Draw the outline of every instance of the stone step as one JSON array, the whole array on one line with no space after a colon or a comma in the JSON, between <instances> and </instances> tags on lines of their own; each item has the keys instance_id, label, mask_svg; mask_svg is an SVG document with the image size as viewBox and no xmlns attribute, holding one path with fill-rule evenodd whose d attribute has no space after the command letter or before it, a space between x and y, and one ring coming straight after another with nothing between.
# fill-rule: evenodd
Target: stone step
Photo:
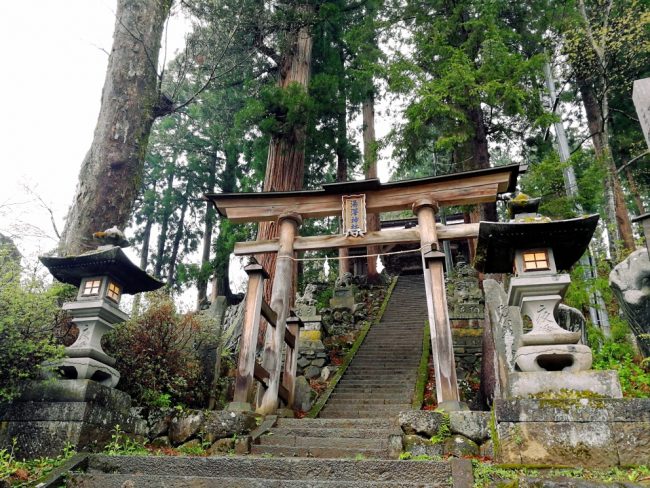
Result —
<instances>
[{"instance_id":1,"label":"stone step","mask_svg":"<svg viewBox=\"0 0 650 488\"><path fill-rule=\"evenodd\" d=\"M251 449L251 454L255 456L268 455L276 457L295 457L343 459L347 458L352 459L361 456L366 459L388 459L388 453L386 449L382 449L331 447L317 447L319 446L303 447L275 446L269 445L254 445Z\"/></svg>"},{"instance_id":2,"label":"stone step","mask_svg":"<svg viewBox=\"0 0 650 488\"><path fill-rule=\"evenodd\" d=\"M389 435L400 434L401 430L398 427L394 426L390 428L372 429L340 428L323 428L315 429L295 427L282 427L274 428L270 437L279 436L294 436L353 439L359 438L370 439L384 439ZM357 422L364 419L353 419ZM336 419L322 419L325 420L338 420ZM262 436L262 439L268 436Z\"/></svg>"},{"instance_id":3,"label":"stone step","mask_svg":"<svg viewBox=\"0 0 650 488\"><path fill-rule=\"evenodd\" d=\"M359 417L358 413L363 412L368 413L370 416L374 414L393 413L411 409L412 408L410 403L403 403L401 404L379 405L368 407L364 404L334 404L325 406L322 412L335 413L343 415L347 413L349 418ZM363 417L367 418L369 417L364 415ZM346 418L340 416L338 418Z\"/></svg>"},{"instance_id":4,"label":"stone step","mask_svg":"<svg viewBox=\"0 0 650 488\"><path fill-rule=\"evenodd\" d=\"M294 447L301 448L334 448L357 449L387 449L388 445L388 436L386 433L383 438L339 437L281 435L274 430L269 434L260 437L259 445L264 446Z\"/></svg>"},{"instance_id":5,"label":"stone step","mask_svg":"<svg viewBox=\"0 0 650 488\"><path fill-rule=\"evenodd\" d=\"M88 468L89 476L100 476L106 473L118 475L137 476L132 473L151 473L147 476L169 477L170 481L174 478L182 477L186 480L206 478L210 479L219 478L278 480L285 482L300 481L303 486L313 486L306 483L331 481L339 484L331 486L354 486L350 482L372 482L391 483L396 487L400 483L430 483L434 486L451 486L450 481L452 475L451 464L443 461L431 461L413 462L393 460L370 460L287 458L226 457L146 456L112 456L97 455L89 457ZM182 485L143 484L135 483L135 487L150 486L180 486ZM84 485L105 488L122 485L100 484ZM189 483L181 486L195 487L204 485ZM146 475L138 479L147 480ZM188 477L188 473L192 473L192 478Z\"/></svg>"},{"instance_id":6,"label":"stone step","mask_svg":"<svg viewBox=\"0 0 650 488\"><path fill-rule=\"evenodd\" d=\"M384 400L391 400L393 399L398 400L403 399L405 396L414 393L405 391L403 392L368 392L355 390L343 391L338 391L338 389L330 396L330 401L335 399L348 400L352 400L360 398L371 398L376 397L381 398Z\"/></svg>"},{"instance_id":7,"label":"stone step","mask_svg":"<svg viewBox=\"0 0 650 488\"><path fill-rule=\"evenodd\" d=\"M416 386L400 379L393 379L389 374L384 377L382 377L367 379L357 379L350 377L345 377L341 378L334 391L341 389L359 388L384 389L388 389L409 390Z\"/></svg>"},{"instance_id":8,"label":"stone step","mask_svg":"<svg viewBox=\"0 0 650 488\"><path fill-rule=\"evenodd\" d=\"M334 410L329 410L325 407L319 414L319 418L328 418L332 419L341 418L357 418L361 419L366 418L376 418L393 419L404 409L392 411L372 411L368 410L356 411L346 410L348 411Z\"/></svg>"},{"instance_id":9,"label":"stone step","mask_svg":"<svg viewBox=\"0 0 650 488\"><path fill-rule=\"evenodd\" d=\"M321 481L311 480L296 480L228 477L163 476L138 474L115 474L93 473L91 474L78 474L72 475L66 486L80 488L90 488L94 487L109 488L122 488L132 486L139 488L280 488L324 488L341 487L341 482L334 480ZM426 488L451 487L448 482L433 483L388 481L384 482L346 480L345 488L411 488L415 487Z\"/></svg>"},{"instance_id":10,"label":"stone step","mask_svg":"<svg viewBox=\"0 0 650 488\"><path fill-rule=\"evenodd\" d=\"M358 429L390 429L396 425L395 423L381 419L374 420L370 419L322 419L318 418L314 419L306 418L302 419L286 418L281 418L276 421L276 426L280 428L295 428L324 429L351 428Z\"/></svg>"},{"instance_id":11,"label":"stone step","mask_svg":"<svg viewBox=\"0 0 650 488\"><path fill-rule=\"evenodd\" d=\"M404 404L405 400L410 400L412 397L400 396L392 396L391 398L383 397L380 395L370 395L364 396L360 395L355 397L337 396L333 396L328 400L327 405L331 406L336 404L345 405L367 405L368 407L372 407L372 405L385 405Z\"/></svg>"},{"instance_id":12,"label":"stone step","mask_svg":"<svg viewBox=\"0 0 650 488\"><path fill-rule=\"evenodd\" d=\"M388 389L349 387L343 385L336 388L332 395L332 399L336 395L341 395L341 398L351 398L361 396L374 396L382 398L396 398L403 397L401 398L410 397L413 393L414 389L410 388L406 389L402 388Z\"/></svg>"}]
</instances>

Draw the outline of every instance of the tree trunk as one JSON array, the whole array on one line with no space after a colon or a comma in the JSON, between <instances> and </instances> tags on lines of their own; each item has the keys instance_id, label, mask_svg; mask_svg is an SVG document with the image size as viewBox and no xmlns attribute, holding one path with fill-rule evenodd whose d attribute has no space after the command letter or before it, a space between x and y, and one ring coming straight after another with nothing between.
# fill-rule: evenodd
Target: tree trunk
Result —
<instances>
[{"instance_id":1,"label":"tree trunk","mask_svg":"<svg viewBox=\"0 0 650 488\"><path fill-rule=\"evenodd\" d=\"M143 238L141 250L140 263L140 268L146 271L148 261L149 251L151 232L153 221L153 215L149 215L146 222L145 227L143 234Z\"/></svg>"},{"instance_id":2,"label":"tree trunk","mask_svg":"<svg viewBox=\"0 0 650 488\"><path fill-rule=\"evenodd\" d=\"M637 207L638 215L646 214L645 206L641 197L637 183L631 171L628 166L625 170L626 176L628 183L630 192L634 199L635 203Z\"/></svg>"},{"instance_id":3,"label":"tree trunk","mask_svg":"<svg viewBox=\"0 0 650 488\"><path fill-rule=\"evenodd\" d=\"M201 262L199 276L197 283L197 311L200 311L202 306L207 302L207 287L209 275L207 273L210 262L210 256L212 244L212 238L215 216L215 211L212 202L206 202L206 207L203 238L202 243ZM215 191L216 176L217 156L215 152L209 170L207 186L207 192L211 193Z\"/></svg>"},{"instance_id":4,"label":"tree trunk","mask_svg":"<svg viewBox=\"0 0 650 488\"><path fill-rule=\"evenodd\" d=\"M336 182L343 182L348 180L348 169L347 148L348 144L347 133L347 122L346 118L347 114L347 108L346 97L343 84L344 82L344 56L342 44L338 44L340 67L338 93L339 98L338 103L336 152L337 158L337 167ZM339 248L339 277L341 277L346 273L350 272L349 248Z\"/></svg>"},{"instance_id":5,"label":"tree trunk","mask_svg":"<svg viewBox=\"0 0 650 488\"><path fill-rule=\"evenodd\" d=\"M67 216L66 223L59 245L59 254L64 255L76 255L94 248L91 234L114 226L124 228L129 220L133 204L141 183L145 154L152 124L157 114L160 98L157 68L162 32L171 7L171 0L118 0L113 45L108 64L101 102L101 106L92 144L81 166L76 194Z\"/></svg>"},{"instance_id":6,"label":"tree trunk","mask_svg":"<svg viewBox=\"0 0 650 488\"><path fill-rule=\"evenodd\" d=\"M369 92L362 105L363 131L363 146L365 175L366 179L373 179L378 177L377 168L377 152L376 147L375 124L374 89ZM370 255L367 259L367 276L368 282L373 283L379 281L379 275L377 271L377 261L378 257ZM367 223L368 231L376 231L380 230L380 214L372 213L367 215ZM378 254L380 250L379 246L367 246L367 254Z\"/></svg>"},{"instance_id":7,"label":"tree trunk","mask_svg":"<svg viewBox=\"0 0 650 488\"><path fill-rule=\"evenodd\" d=\"M216 242L217 255L215 261L212 296L213 300L218 296L225 296L228 303L232 305L234 296L231 290L229 280L229 270L230 254L224 256L224 249L226 249L229 229L226 221L222 220L219 223L219 233ZM228 142L224 145L225 161L225 165L220 180L220 186L223 193L230 193L236 191L236 170L238 163L239 151L236 143Z\"/></svg>"},{"instance_id":8,"label":"tree trunk","mask_svg":"<svg viewBox=\"0 0 650 488\"><path fill-rule=\"evenodd\" d=\"M473 169L485 169L490 167L489 156L489 151L487 135L487 131L482 110L479 105L479 107L470 108L467 112L468 117L473 127L473 135L471 141L472 157ZM497 222L496 202L490 203L485 203L480 205L480 220Z\"/></svg>"},{"instance_id":9,"label":"tree trunk","mask_svg":"<svg viewBox=\"0 0 650 488\"><path fill-rule=\"evenodd\" d=\"M159 279L161 277L162 269L164 262L165 245L166 243L169 223L169 219L172 213L172 204L171 206L173 191L174 171L173 166L170 166L169 172L167 178L167 184L163 201L161 221L161 228L157 242L157 250L154 268L154 276ZM171 164L173 165L175 161L175 155Z\"/></svg>"},{"instance_id":10,"label":"tree trunk","mask_svg":"<svg viewBox=\"0 0 650 488\"><path fill-rule=\"evenodd\" d=\"M304 174L305 144L305 136L306 128L302 125L292 127L289 133L273 136L270 142L263 191L292 191L301 189L303 185ZM294 41L288 43L288 47L281 60L279 86L284 88L293 83L297 83L307 89L310 80L312 45L312 39L309 26L302 26L294 33L290 34ZM265 299L270 300L276 257L275 253L268 253L260 256L259 261L268 272L270 276L265 285ZM277 222L261 222L258 229L258 240L270 239L278 237Z\"/></svg>"},{"instance_id":11,"label":"tree trunk","mask_svg":"<svg viewBox=\"0 0 650 488\"><path fill-rule=\"evenodd\" d=\"M633 233L620 181L617 173L608 139L606 117L597 99L592 86L585 80L578 79L578 83L596 156L604 162L607 173L605 181L605 209L608 221L608 228L610 232L610 254L615 259L618 255L618 243L622 242L624 248L631 251L635 249Z\"/></svg>"},{"instance_id":12,"label":"tree trunk","mask_svg":"<svg viewBox=\"0 0 650 488\"><path fill-rule=\"evenodd\" d=\"M176 281L175 273L180 245L184 232L184 220L189 202L190 193L191 189L191 185L188 183L186 187L185 193L177 228L175 234L170 257L169 268L167 276L167 288L172 289Z\"/></svg>"}]
</instances>

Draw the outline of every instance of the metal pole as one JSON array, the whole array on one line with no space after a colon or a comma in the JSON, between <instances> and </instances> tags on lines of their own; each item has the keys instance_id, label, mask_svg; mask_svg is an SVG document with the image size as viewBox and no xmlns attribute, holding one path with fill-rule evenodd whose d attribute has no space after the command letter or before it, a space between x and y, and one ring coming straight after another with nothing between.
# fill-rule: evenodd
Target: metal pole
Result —
<instances>
[{"instance_id":1,"label":"metal pole","mask_svg":"<svg viewBox=\"0 0 650 488\"><path fill-rule=\"evenodd\" d=\"M604 301L599 291L595 290L592 295L592 300L589 309L590 317L592 322L600 327L605 337L610 337L611 333L609 319ZM574 170L572 164L567 164L563 169L564 182L567 195L574 198L576 208L579 214L583 214L583 209L577 200L578 194L578 188ZM553 123L556 134L557 147L561 163L566 163L570 157L570 153L567 136L564 127L562 120ZM549 94L551 109L554 109L557 97L555 89L555 84L550 63L547 61L544 65L544 74ZM586 279L591 280L596 278L596 274L592 262L591 245L587 253L581 258L580 263L584 270L584 275Z\"/></svg>"}]
</instances>

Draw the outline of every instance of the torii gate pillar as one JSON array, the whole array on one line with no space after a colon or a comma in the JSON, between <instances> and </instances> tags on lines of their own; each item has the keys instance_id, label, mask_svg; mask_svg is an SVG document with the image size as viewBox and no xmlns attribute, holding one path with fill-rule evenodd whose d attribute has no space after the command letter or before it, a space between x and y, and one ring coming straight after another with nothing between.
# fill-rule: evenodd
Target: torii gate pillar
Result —
<instances>
[{"instance_id":1,"label":"torii gate pillar","mask_svg":"<svg viewBox=\"0 0 650 488\"><path fill-rule=\"evenodd\" d=\"M265 415L273 413L278 409L278 398L282 369L281 353L284 340L286 324L290 313L290 306L292 295L294 243L298 228L302 223L302 217L298 213L290 212L281 215L278 219L279 235L279 246L275 269L270 306L277 315L276 327L267 327L265 344L262 359L262 366L270 373L267 388L261 388L258 392L257 413ZM290 387L290 402L293 396L293 383ZM290 359L295 363L298 356L294 354ZM291 368L295 375L295 364L291 364Z\"/></svg>"},{"instance_id":2,"label":"torii gate pillar","mask_svg":"<svg viewBox=\"0 0 650 488\"><path fill-rule=\"evenodd\" d=\"M427 303L436 385L436 392L438 405L447 410L457 410L461 408L457 382L452 336L447 306L443 263L445 254L438 251L438 241L436 229L435 216L438 210L438 203L429 199L419 199L413 205L413 211L418 219Z\"/></svg>"}]
</instances>

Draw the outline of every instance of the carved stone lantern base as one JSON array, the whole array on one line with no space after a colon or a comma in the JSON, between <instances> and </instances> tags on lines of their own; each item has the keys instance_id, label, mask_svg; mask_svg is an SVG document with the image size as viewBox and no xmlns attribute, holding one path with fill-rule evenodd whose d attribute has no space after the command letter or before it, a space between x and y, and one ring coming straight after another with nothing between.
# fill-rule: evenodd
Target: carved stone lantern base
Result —
<instances>
[{"instance_id":1,"label":"carved stone lantern base","mask_svg":"<svg viewBox=\"0 0 650 488\"><path fill-rule=\"evenodd\" d=\"M570 373L590 370L592 363L592 354L591 350L588 346L576 344L561 344L557 345L549 345L523 346L518 349L515 358L516 366L523 372L536 372L559 371Z\"/></svg>"}]
</instances>

